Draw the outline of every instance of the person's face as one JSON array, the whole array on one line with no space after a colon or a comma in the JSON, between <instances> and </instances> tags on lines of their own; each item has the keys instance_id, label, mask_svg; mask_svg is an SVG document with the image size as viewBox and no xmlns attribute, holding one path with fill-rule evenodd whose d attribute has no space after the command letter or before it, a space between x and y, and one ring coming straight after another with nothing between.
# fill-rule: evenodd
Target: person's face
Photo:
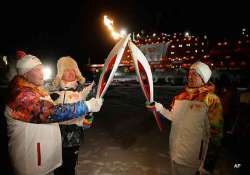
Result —
<instances>
[{"instance_id":1,"label":"person's face","mask_svg":"<svg viewBox=\"0 0 250 175\"><path fill-rule=\"evenodd\" d=\"M62 80L67 82L71 82L76 80L76 74L74 70L75 69L66 69L66 71L65 69L62 77Z\"/></svg>"},{"instance_id":2,"label":"person's face","mask_svg":"<svg viewBox=\"0 0 250 175\"><path fill-rule=\"evenodd\" d=\"M43 75L43 66L41 65L39 65L35 67L29 71L24 74L24 76L29 82L34 84L38 86L42 86L44 82Z\"/></svg>"},{"instance_id":3,"label":"person's face","mask_svg":"<svg viewBox=\"0 0 250 175\"><path fill-rule=\"evenodd\" d=\"M188 75L188 86L192 88L200 87L204 85L204 83L201 77L200 76L194 69L190 69Z\"/></svg>"}]
</instances>

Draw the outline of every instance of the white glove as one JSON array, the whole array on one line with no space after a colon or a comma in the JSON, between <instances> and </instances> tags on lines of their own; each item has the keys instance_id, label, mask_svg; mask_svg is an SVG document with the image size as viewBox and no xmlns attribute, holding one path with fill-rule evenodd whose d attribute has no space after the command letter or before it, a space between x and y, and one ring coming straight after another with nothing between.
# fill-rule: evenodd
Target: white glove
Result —
<instances>
[{"instance_id":1,"label":"white glove","mask_svg":"<svg viewBox=\"0 0 250 175\"><path fill-rule=\"evenodd\" d=\"M166 118L171 121L172 121L173 116L171 112L172 111L167 110L169 109L164 108L164 107L161 103L155 102L155 107L156 111L160 113Z\"/></svg>"},{"instance_id":2,"label":"white glove","mask_svg":"<svg viewBox=\"0 0 250 175\"><path fill-rule=\"evenodd\" d=\"M161 112L164 108L162 104L157 102L155 102L155 107L157 112Z\"/></svg>"},{"instance_id":3,"label":"white glove","mask_svg":"<svg viewBox=\"0 0 250 175\"><path fill-rule=\"evenodd\" d=\"M90 100L86 101L85 102L86 106L87 105L89 112L99 112L103 103L103 99L101 98L91 98Z\"/></svg>"}]
</instances>

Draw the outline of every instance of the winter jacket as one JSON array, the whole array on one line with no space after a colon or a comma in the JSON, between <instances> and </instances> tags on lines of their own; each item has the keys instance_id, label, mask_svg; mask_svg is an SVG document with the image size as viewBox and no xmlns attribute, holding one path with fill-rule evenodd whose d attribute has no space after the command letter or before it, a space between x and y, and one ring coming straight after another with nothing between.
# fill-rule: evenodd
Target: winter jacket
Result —
<instances>
[{"instance_id":1,"label":"winter jacket","mask_svg":"<svg viewBox=\"0 0 250 175\"><path fill-rule=\"evenodd\" d=\"M63 121L80 117L82 115L88 113L88 109L86 105L83 101L79 101L76 103L60 105L54 105L53 102L49 96L47 91L40 87L38 87L28 82L21 76L16 76L10 84L10 90L9 99L7 105L11 110L11 117L14 119L23 121L31 123L49 123Z\"/></svg>"},{"instance_id":2,"label":"winter jacket","mask_svg":"<svg viewBox=\"0 0 250 175\"><path fill-rule=\"evenodd\" d=\"M45 90L30 83L27 80L20 76L16 76L10 84L9 98L5 110L5 115L7 119L7 123L9 140L9 149L11 160L15 174L18 175L22 175L47 174L57 168L62 164L62 146L60 131L58 123L51 123L80 117L88 112L88 109L84 102L80 101L76 103L60 105L55 105ZM48 123L46 124L38 124L40 123Z\"/></svg>"},{"instance_id":3,"label":"winter jacket","mask_svg":"<svg viewBox=\"0 0 250 175\"><path fill-rule=\"evenodd\" d=\"M62 139L63 146L64 148L76 146L80 146L81 135L82 137L83 135L83 130L90 127L93 121L93 117L91 116L86 115L79 118L60 123L60 127ZM61 88L57 91L55 91L50 95L54 96L58 96L56 97L58 98L54 99L54 103L58 105L63 104L69 104L76 103L80 101L85 100L90 91L92 87L92 85L89 86L84 88L81 84L77 83L77 86L74 88Z\"/></svg>"},{"instance_id":4,"label":"winter jacket","mask_svg":"<svg viewBox=\"0 0 250 175\"><path fill-rule=\"evenodd\" d=\"M38 124L25 122L18 120L13 119L11 116L11 109L6 106L5 115L7 118L8 133L9 139L8 144L8 148L13 169L15 175L31 175L38 174L43 175L47 174L51 172L62 164L62 147L61 136L59 127L59 123L42 124Z\"/></svg>"},{"instance_id":5,"label":"winter jacket","mask_svg":"<svg viewBox=\"0 0 250 175\"><path fill-rule=\"evenodd\" d=\"M206 153L208 148L208 143L219 146L221 142L223 131L223 125L222 108L220 100L214 93L214 86L211 84L204 86L200 88L187 88L182 92L174 98L172 110L166 113L165 117L172 121L171 131L170 136L170 151L171 157L176 163L184 165L190 167L199 168L203 163L206 157Z\"/></svg>"}]
</instances>

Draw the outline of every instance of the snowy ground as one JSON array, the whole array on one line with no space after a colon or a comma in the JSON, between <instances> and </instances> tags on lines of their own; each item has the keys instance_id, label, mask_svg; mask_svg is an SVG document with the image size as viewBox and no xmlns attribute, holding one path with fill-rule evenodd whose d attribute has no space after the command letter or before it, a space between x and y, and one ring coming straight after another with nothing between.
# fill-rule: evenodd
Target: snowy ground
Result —
<instances>
[{"instance_id":1,"label":"snowy ground","mask_svg":"<svg viewBox=\"0 0 250 175\"><path fill-rule=\"evenodd\" d=\"M104 104L101 111L95 115L95 119L93 127L85 132L84 144L81 145L79 160L77 168L77 174L80 175L170 175L170 163L168 143L169 130L170 122L164 119L162 121L165 127L163 132L160 132L155 123L152 113L146 110L144 106L145 100L139 86L133 87L111 87L104 97ZM233 155L226 149L222 150L215 174L216 175L238 175L238 170L234 168L234 164L239 163L233 159ZM166 105L170 103L171 98L180 91L181 87L169 87L159 86L155 88L155 99Z\"/></svg>"}]
</instances>

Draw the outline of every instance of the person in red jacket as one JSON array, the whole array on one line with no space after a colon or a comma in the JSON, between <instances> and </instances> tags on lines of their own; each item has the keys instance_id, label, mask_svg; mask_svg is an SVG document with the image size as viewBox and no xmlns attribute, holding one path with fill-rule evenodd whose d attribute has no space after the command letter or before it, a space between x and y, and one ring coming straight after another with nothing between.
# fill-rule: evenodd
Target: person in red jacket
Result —
<instances>
[{"instance_id":1,"label":"person in red jacket","mask_svg":"<svg viewBox=\"0 0 250 175\"><path fill-rule=\"evenodd\" d=\"M55 168L60 166L62 162L62 157L61 138L59 126L57 122L64 121L81 117L90 112L98 112L102 105L102 99L97 99L93 98L88 101L79 101L76 103L55 105L51 99L47 91L42 87L43 83L43 67L41 61L36 57L32 55L27 55L23 52L18 52L20 58L17 62L17 74L10 83L8 98L5 110L5 115L7 119L9 142L9 147L10 155L14 170L16 175L50 174Z\"/></svg>"},{"instance_id":2,"label":"person in red jacket","mask_svg":"<svg viewBox=\"0 0 250 175\"><path fill-rule=\"evenodd\" d=\"M169 139L171 160L172 162L172 175L195 175L199 169L202 174L214 171L213 170L215 161L218 154L218 149L220 146L223 133L223 127L222 106L219 97L214 94L215 86L209 82L212 73L208 65L201 62L195 62L190 68L188 75L188 83L184 90L174 98L171 110L166 109L162 104L155 102L155 109L163 115L163 116L171 121L171 130Z\"/></svg>"}]
</instances>

